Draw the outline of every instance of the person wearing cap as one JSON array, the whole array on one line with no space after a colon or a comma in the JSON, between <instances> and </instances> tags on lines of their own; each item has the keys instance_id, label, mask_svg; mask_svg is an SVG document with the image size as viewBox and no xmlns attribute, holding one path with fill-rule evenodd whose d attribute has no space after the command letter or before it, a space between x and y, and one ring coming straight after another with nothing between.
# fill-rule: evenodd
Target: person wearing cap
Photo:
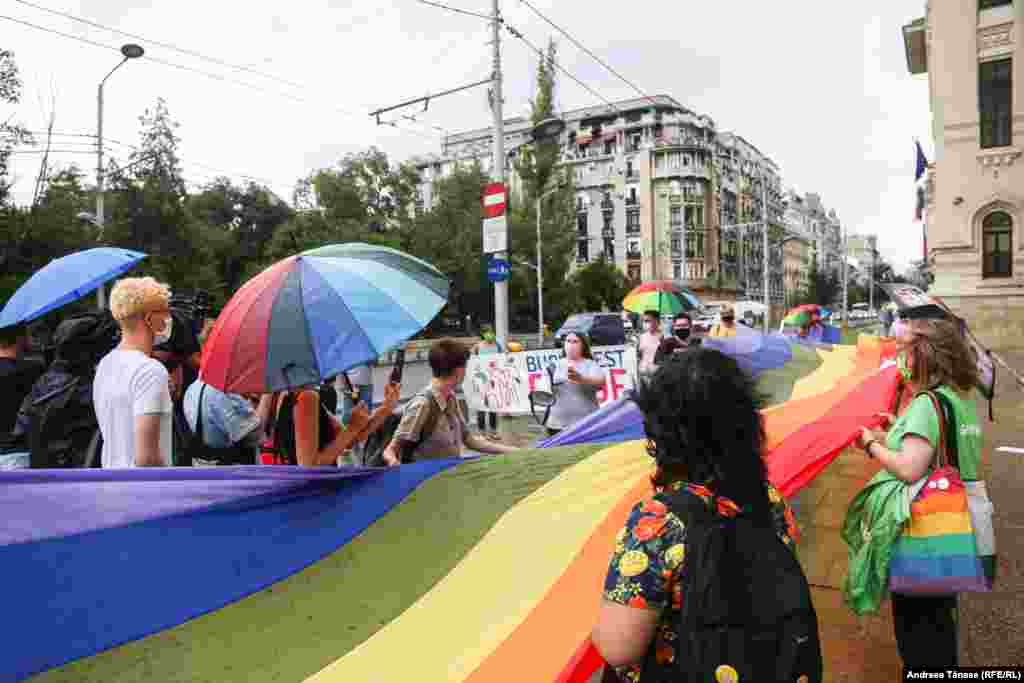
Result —
<instances>
[{"instance_id":1,"label":"person wearing cap","mask_svg":"<svg viewBox=\"0 0 1024 683\"><path fill-rule=\"evenodd\" d=\"M170 340L172 329L169 288L151 277L122 279L115 284L110 295L110 312L121 328L121 343L99 362L93 386L93 398L103 443L101 461L104 468L122 468L172 465L172 417L173 407L169 386L169 373L163 364L153 358L154 348Z\"/></svg>"},{"instance_id":2,"label":"person wearing cap","mask_svg":"<svg viewBox=\"0 0 1024 683\"><path fill-rule=\"evenodd\" d=\"M708 337L731 337L736 336L735 311L734 307L730 304L722 304L720 311L720 322L715 324L708 333Z\"/></svg>"}]
</instances>

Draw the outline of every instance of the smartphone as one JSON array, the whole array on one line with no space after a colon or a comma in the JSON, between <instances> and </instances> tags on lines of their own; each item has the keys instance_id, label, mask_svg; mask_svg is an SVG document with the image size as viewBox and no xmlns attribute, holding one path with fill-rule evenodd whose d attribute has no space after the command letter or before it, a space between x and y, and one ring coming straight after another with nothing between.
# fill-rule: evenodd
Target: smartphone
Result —
<instances>
[{"instance_id":1,"label":"smartphone","mask_svg":"<svg viewBox=\"0 0 1024 683\"><path fill-rule=\"evenodd\" d=\"M405 348L400 348L395 353L394 366L390 378L390 383L401 384L405 358Z\"/></svg>"}]
</instances>

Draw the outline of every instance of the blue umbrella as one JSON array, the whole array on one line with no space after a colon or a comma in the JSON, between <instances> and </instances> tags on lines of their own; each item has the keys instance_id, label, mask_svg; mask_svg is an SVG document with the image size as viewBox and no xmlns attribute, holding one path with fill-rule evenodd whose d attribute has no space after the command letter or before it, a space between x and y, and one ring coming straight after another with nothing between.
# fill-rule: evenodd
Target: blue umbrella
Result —
<instances>
[{"instance_id":1,"label":"blue umbrella","mask_svg":"<svg viewBox=\"0 0 1024 683\"><path fill-rule=\"evenodd\" d=\"M147 256L143 253L112 247L98 247L74 253L54 260L33 274L9 299L0 313L0 328L33 321L51 311L84 297L108 281L118 277Z\"/></svg>"}]
</instances>

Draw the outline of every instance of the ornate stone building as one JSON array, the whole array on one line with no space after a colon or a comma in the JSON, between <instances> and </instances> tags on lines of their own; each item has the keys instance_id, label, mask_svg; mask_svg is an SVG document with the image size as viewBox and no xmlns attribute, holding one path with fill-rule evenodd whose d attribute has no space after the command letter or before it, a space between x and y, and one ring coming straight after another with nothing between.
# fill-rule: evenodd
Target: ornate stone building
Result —
<instances>
[{"instance_id":1,"label":"ornate stone building","mask_svg":"<svg viewBox=\"0 0 1024 683\"><path fill-rule=\"evenodd\" d=\"M1015 86L1024 58L1024 2L1007 0L968 0L961 2L932 0L926 4L926 15L902 28L910 74L928 74L935 158L928 174L926 207L928 262L935 279L930 291L967 319L982 340L993 346L1018 346L1024 335L1024 204L1024 94Z\"/></svg>"},{"instance_id":2,"label":"ornate stone building","mask_svg":"<svg viewBox=\"0 0 1024 683\"><path fill-rule=\"evenodd\" d=\"M672 97L664 95L563 112L562 165L576 188L577 266L601 258L614 262L631 280L678 279L708 299L762 298L763 281L761 216L766 203L772 240L771 294L781 304L783 295L782 252L780 241L784 227L780 171L774 162L738 134L718 131L712 118L684 107ZM414 159L421 174L420 201L423 207L431 206L432 181L448 172L454 164L477 160L486 172L491 167L491 127L446 136L441 155ZM513 164L518 147L530 143L530 122L523 117L505 121L508 184L514 194L522 188Z\"/></svg>"}]
</instances>

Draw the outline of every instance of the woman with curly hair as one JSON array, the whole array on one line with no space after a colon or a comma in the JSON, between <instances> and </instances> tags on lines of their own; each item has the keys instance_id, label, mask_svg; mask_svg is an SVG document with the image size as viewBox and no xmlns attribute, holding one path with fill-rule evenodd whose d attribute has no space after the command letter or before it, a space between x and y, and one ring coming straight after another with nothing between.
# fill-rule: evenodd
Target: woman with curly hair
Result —
<instances>
[{"instance_id":1,"label":"woman with curly hair","mask_svg":"<svg viewBox=\"0 0 1024 683\"><path fill-rule=\"evenodd\" d=\"M951 407L957 429L956 442L959 471L966 486L984 486L979 482L982 436L973 390L978 379L977 359L962 332L958 321L943 319L901 320L897 363L905 381L917 392L933 391ZM858 444L870 457L877 459L885 471L875 477L893 477L911 484L924 477L935 460L940 434L940 420L944 420L929 397L923 394L916 396L899 418L883 413L885 424L892 424L887 431L863 428ZM910 596L893 593L891 599L896 641L905 667L948 667L957 665L957 596ZM985 568L994 576L994 566Z\"/></svg>"},{"instance_id":2,"label":"woman with curly hair","mask_svg":"<svg viewBox=\"0 0 1024 683\"><path fill-rule=\"evenodd\" d=\"M674 680L676 624L683 601L681 577L686 551L687 531L683 521L669 509L669 501L684 488L710 508L715 500L720 516L754 515L769 520L780 540L792 547L797 535L794 517L780 494L767 481L764 461L765 435L758 396L752 379L733 359L714 349L696 348L682 354L673 354L647 383L640 386L634 399L644 416L649 453L658 466L651 480L655 495L634 505L624 528L619 532L604 585L603 600L591 639L609 665L617 669L621 679L633 683L650 680Z\"/></svg>"}]
</instances>

